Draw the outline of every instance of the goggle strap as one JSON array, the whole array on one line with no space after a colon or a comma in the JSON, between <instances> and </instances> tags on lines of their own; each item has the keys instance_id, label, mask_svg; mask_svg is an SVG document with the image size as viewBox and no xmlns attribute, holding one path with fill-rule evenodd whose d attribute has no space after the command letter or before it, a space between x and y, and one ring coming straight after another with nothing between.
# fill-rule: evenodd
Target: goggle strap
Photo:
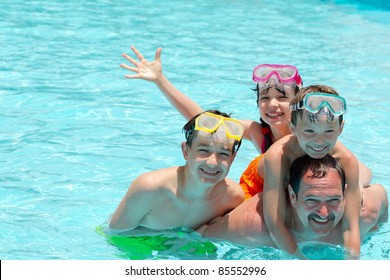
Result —
<instances>
[{"instance_id":1,"label":"goggle strap","mask_svg":"<svg viewBox=\"0 0 390 280\"><path fill-rule=\"evenodd\" d=\"M291 105L291 111L294 111L299 110L303 108L304 103L303 101L299 101L301 102Z\"/></svg>"}]
</instances>

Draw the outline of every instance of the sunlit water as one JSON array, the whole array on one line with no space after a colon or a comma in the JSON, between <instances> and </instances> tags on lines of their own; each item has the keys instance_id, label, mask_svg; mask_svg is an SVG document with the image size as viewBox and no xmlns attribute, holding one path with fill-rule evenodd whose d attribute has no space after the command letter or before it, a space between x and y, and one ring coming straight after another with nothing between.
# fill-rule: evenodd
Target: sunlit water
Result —
<instances>
[{"instance_id":1,"label":"sunlit water","mask_svg":"<svg viewBox=\"0 0 390 280\"><path fill-rule=\"evenodd\" d=\"M154 0L132 1L0 1L0 155L0 259L112 259L135 258L162 259L289 259L283 252L269 248L244 248L225 242L210 243L187 231L165 235L156 239L131 241L141 247L138 256L128 254L100 231L135 177L146 171L184 163L180 148L183 137L180 130L185 121L170 105L154 85L146 82L123 79L125 71L119 67L122 52L130 52L129 45L136 45L147 58L153 59L156 48L162 46L164 71L174 84L206 109L219 109L239 118L259 119L251 76L253 67L261 63L280 63L297 65L305 84L324 84L333 86L346 98L349 106L345 128L340 138L374 173L374 182L381 183L390 191L389 167L390 163L390 104L388 92L390 85L390 9L387 1L341 1L267 1L158 1ZM386 224L362 245L362 259L390 259L390 226ZM228 176L237 180L248 163L257 153L249 142L244 142ZM309 256L319 259L338 259L342 248L309 243L304 249Z\"/></svg>"}]
</instances>

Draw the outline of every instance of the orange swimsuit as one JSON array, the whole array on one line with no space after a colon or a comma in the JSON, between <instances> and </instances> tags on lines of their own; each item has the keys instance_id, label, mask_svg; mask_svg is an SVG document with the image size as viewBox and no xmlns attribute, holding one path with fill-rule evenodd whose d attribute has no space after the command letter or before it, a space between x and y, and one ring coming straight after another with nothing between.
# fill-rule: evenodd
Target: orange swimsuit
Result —
<instances>
[{"instance_id":1,"label":"orange swimsuit","mask_svg":"<svg viewBox=\"0 0 390 280\"><path fill-rule=\"evenodd\" d=\"M245 200L249 199L258 193L263 192L264 180L258 173L258 163L265 153L268 148L266 144L266 140L264 136L262 144L261 148L262 154L251 161L246 169L241 176L240 180L240 184L244 192L245 196ZM272 137L272 131L267 127L262 127L262 132L265 137L268 133Z\"/></svg>"},{"instance_id":2,"label":"orange swimsuit","mask_svg":"<svg viewBox=\"0 0 390 280\"><path fill-rule=\"evenodd\" d=\"M264 181L262 177L258 174L258 164L259 160L266 154L262 154L250 162L248 166L241 176L240 180L240 184L245 194L245 200L250 198L257 194L258 193L263 192L263 187Z\"/></svg>"}]
</instances>

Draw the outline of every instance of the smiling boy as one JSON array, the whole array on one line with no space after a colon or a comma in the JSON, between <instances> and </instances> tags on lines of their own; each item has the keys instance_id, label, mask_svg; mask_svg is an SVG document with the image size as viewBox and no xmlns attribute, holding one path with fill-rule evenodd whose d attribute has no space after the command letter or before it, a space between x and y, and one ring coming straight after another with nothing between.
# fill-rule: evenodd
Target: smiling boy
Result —
<instances>
[{"instance_id":1,"label":"smiling boy","mask_svg":"<svg viewBox=\"0 0 390 280\"><path fill-rule=\"evenodd\" d=\"M110 229L119 232L131 230L141 226L152 229L170 229L180 227L186 227L194 230L216 217L224 214L237 206L243 201L244 195L242 190L238 183L226 178L242 139L243 127L238 121L219 111L207 111L192 118L183 128L185 134L186 142L182 142L182 151L186 164L182 166L176 166L145 173L134 180L111 218L109 225Z\"/></svg>"}]
</instances>

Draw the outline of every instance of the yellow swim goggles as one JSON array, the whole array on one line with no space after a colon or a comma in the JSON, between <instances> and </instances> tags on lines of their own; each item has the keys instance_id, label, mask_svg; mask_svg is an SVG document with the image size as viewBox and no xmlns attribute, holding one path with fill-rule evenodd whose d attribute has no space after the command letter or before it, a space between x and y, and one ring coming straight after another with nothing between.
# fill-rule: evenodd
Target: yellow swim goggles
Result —
<instances>
[{"instance_id":1,"label":"yellow swim goggles","mask_svg":"<svg viewBox=\"0 0 390 280\"><path fill-rule=\"evenodd\" d=\"M209 133L214 133L222 124L224 127L226 132L226 136L235 140L240 141L242 138L244 132L244 128L242 124L238 120L214 114L209 112L205 112L198 117L195 121L195 130L208 132Z\"/></svg>"}]
</instances>

